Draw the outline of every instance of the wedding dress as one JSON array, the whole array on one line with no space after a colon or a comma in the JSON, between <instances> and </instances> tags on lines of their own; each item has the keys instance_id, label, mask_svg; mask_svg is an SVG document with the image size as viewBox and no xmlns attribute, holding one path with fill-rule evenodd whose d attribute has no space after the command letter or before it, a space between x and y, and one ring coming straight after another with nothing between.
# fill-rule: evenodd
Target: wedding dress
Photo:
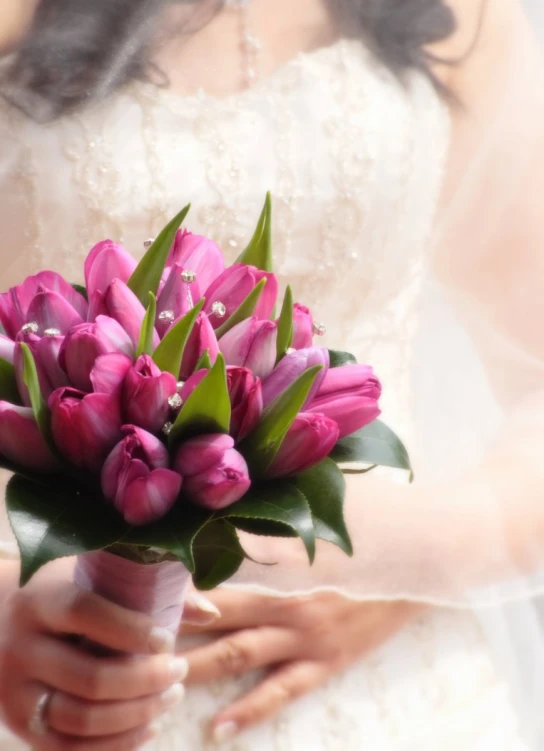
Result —
<instances>
[{"instance_id":1,"label":"wedding dress","mask_svg":"<svg viewBox=\"0 0 544 751\"><path fill-rule=\"evenodd\" d=\"M426 78L413 73L404 87L359 41L342 40L314 52L300 55L248 90L218 100L203 93L183 98L149 83L134 82L104 102L41 126L4 104L0 116L3 171L0 193L0 225L2 229L2 289L41 269L51 268L78 282L85 254L97 240L108 237L123 242L135 255L143 253L143 245L184 203L193 202L186 226L216 239L232 263L251 234L267 189L274 195L274 265L282 283L290 282L300 300L328 327L322 344L354 352L361 361L373 364L384 386L383 419L409 442L412 428L411 369L428 244L438 202L448 148L450 124L446 106ZM286 709L280 718L222 746L227 751L521 751L525 750L507 686L477 618L468 610L442 609L430 611L381 648L314 693ZM163 735L151 748L155 751L196 751L215 747L206 740L207 723L215 712L256 682L258 675L251 675L188 691L185 704L167 716ZM15 751L23 746L9 735L0 735L0 751Z\"/></svg>"}]
</instances>

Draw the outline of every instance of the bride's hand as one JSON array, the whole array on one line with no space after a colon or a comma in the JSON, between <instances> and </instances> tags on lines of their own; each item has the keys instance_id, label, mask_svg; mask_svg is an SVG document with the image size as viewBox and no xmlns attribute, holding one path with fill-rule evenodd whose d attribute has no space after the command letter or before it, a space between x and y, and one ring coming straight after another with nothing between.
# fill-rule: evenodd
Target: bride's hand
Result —
<instances>
[{"instance_id":1,"label":"bride's hand","mask_svg":"<svg viewBox=\"0 0 544 751\"><path fill-rule=\"evenodd\" d=\"M221 612L221 617L204 626L184 626L184 633L223 632L217 640L185 653L189 663L188 683L196 684L245 673L258 668L273 669L255 689L219 714L213 721L213 733L216 740L224 740L253 725L273 717L288 703L324 684L328 679L382 644L422 611L421 605L399 601L388 603L364 603L352 601L334 593L319 593L301 598L275 598L228 590L216 590L209 598Z\"/></svg>"},{"instance_id":2,"label":"bride's hand","mask_svg":"<svg viewBox=\"0 0 544 751\"><path fill-rule=\"evenodd\" d=\"M0 610L0 713L10 729L39 751L127 751L138 748L155 734L149 724L184 695L180 683L188 669L184 660L166 654L173 646L173 639L169 632L154 628L148 617L121 608L63 581L41 581L14 592ZM84 652L66 638L74 633L111 650L132 653L139 657L124 656L99 658ZM32 731L32 718L42 697L46 700L42 732Z\"/></svg>"}]
</instances>

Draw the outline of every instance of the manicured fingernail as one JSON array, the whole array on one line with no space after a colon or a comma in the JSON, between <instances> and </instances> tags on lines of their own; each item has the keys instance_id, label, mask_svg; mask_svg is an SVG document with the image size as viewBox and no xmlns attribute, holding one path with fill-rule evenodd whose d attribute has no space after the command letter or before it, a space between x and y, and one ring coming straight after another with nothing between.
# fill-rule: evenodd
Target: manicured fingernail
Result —
<instances>
[{"instance_id":1,"label":"manicured fingernail","mask_svg":"<svg viewBox=\"0 0 544 751\"><path fill-rule=\"evenodd\" d=\"M226 722L216 726L213 731L212 735L213 739L216 743L220 743L233 738L237 734L238 730L238 725L234 722Z\"/></svg>"},{"instance_id":2,"label":"manicured fingernail","mask_svg":"<svg viewBox=\"0 0 544 751\"><path fill-rule=\"evenodd\" d=\"M162 706L166 707L170 707L175 705L181 702L185 695L185 690L183 686L179 683L173 685L161 694L160 699Z\"/></svg>"},{"instance_id":3,"label":"manicured fingernail","mask_svg":"<svg viewBox=\"0 0 544 751\"><path fill-rule=\"evenodd\" d=\"M173 682L180 682L184 680L187 676L189 671L189 664L187 660L183 657L175 657L170 662L170 671L172 678Z\"/></svg>"},{"instance_id":4,"label":"manicured fingernail","mask_svg":"<svg viewBox=\"0 0 544 751\"><path fill-rule=\"evenodd\" d=\"M167 653L173 651L175 643L175 635L166 629L156 627L151 630L149 641L150 648L153 652L160 653Z\"/></svg>"},{"instance_id":5,"label":"manicured fingernail","mask_svg":"<svg viewBox=\"0 0 544 751\"><path fill-rule=\"evenodd\" d=\"M197 592L192 592L187 599L187 606L191 608L196 612L184 618L184 622L188 624L199 625L207 625L220 618L222 614L217 607L207 598Z\"/></svg>"}]
</instances>

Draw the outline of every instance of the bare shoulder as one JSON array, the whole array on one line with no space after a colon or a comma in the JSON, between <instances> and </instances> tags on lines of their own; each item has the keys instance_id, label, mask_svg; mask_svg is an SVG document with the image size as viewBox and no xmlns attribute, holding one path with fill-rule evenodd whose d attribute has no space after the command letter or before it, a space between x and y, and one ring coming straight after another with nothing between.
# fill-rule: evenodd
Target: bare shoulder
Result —
<instances>
[{"instance_id":1,"label":"bare shoulder","mask_svg":"<svg viewBox=\"0 0 544 751\"><path fill-rule=\"evenodd\" d=\"M0 54L5 54L15 47L23 37L33 18L39 0L0 0Z\"/></svg>"}]
</instances>

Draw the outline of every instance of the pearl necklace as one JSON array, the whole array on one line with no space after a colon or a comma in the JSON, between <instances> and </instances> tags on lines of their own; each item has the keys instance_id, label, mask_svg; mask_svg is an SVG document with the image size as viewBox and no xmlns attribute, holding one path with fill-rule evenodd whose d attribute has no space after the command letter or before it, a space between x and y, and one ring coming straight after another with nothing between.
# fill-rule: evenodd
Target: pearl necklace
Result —
<instances>
[{"instance_id":1,"label":"pearl necklace","mask_svg":"<svg viewBox=\"0 0 544 751\"><path fill-rule=\"evenodd\" d=\"M250 88L259 79L259 60L262 47L261 42L253 32L251 24L250 11L250 6L251 0L223 0L224 7L238 13L239 19L240 46L242 54L242 77L244 88Z\"/></svg>"}]
</instances>

